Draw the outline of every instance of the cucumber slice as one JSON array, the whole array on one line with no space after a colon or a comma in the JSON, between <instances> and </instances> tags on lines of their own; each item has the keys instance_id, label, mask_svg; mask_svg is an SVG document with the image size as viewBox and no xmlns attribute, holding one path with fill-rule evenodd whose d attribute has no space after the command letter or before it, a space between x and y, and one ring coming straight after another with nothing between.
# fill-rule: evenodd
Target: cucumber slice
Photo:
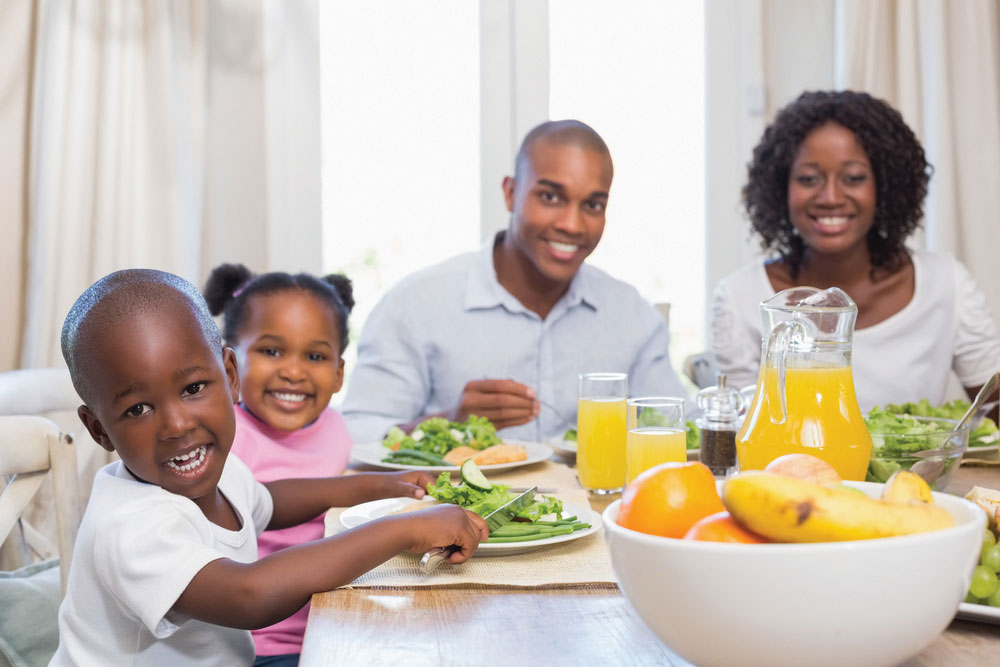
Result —
<instances>
[{"instance_id":1,"label":"cucumber slice","mask_svg":"<svg viewBox=\"0 0 1000 667\"><path fill-rule=\"evenodd\" d=\"M470 458L465 460L461 465L460 470L461 478L468 486L481 491L488 491L492 489L493 485L483 474L474 461Z\"/></svg>"}]
</instances>

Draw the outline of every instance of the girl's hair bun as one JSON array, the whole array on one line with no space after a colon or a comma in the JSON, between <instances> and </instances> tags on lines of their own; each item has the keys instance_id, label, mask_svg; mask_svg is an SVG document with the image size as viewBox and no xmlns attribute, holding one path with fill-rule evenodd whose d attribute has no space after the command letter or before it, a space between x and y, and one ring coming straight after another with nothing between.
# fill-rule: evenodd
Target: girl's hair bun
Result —
<instances>
[{"instance_id":1,"label":"girl's hair bun","mask_svg":"<svg viewBox=\"0 0 1000 667\"><path fill-rule=\"evenodd\" d=\"M351 280L344 274L336 273L338 274L329 274L323 277L323 281L332 286L337 293L346 308L349 314L355 305L355 301L353 295L353 286Z\"/></svg>"},{"instance_id":2,"label":"girl's hair bun","mask_svg":"<svg viewBox=\"0 0 1000 667\"><path fill-rule=\"evenodd\" d=\"M243 264L232 264L224 263L214 268L206 281L203 291L204 296L212 315L216 316L223 313L239 288L252 278L254 274Z\"/></svg>"}]
</instances>

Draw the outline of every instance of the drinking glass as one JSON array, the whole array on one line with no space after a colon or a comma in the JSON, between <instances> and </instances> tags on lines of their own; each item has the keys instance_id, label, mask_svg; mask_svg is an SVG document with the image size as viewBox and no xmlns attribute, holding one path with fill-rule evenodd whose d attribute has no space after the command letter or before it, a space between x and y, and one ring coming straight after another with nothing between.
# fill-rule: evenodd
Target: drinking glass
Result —
<instances>
[{"instance_id":1,"label":"drinking glass","mask_svg":"<svg viewBox=\"0 0 1000 667\"><path fill-rule=\"evenodd\" d=\"M687 459L684 405L684 399L675 397L643 397L628 399L627 404L626 475L626 485L642 472L658 464L668 462L683 462Z\"/></svg>"},{"instance_id":2,"label":"drinking glass","mask_svg":"<svg viewBox=\"0 0 1000 667\"><path fill-rule=\"evenodd\" d=\"M625 461L627 373L587 373L579 375L579 392L577 426L577 469L579 481L584 488L599 494L621 492L625 482Z\"/></svg>"}]
</instances>

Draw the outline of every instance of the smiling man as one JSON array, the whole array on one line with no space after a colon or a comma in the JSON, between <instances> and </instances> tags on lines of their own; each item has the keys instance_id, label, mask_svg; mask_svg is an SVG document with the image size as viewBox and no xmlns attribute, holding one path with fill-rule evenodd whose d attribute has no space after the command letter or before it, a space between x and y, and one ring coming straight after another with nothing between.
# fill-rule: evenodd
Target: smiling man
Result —
<instances>
[{"instance_id":1,"label":"smiling man","mask_svg":"<svg viewBox=\"0 0 1000 667\"><path fill-rule=\"evenodd\" d=\"M490 418L507 438L540 441L576 427L577 374L594 371L628 372L630 395L687 395L669 361L667 324L634 288L583 262L601 241L613 174L612 160L605 142L590 126L576 120L544 122L527 134L516 157L514 177L505 177L502 188L511 217L508 229L497 234L477 253L465 254L411 275L391 290L373 310L359 340L358 361L342 411L356 442L378 441L393 424L409 429L422 419L439 414L458 422L473 414Z\"/></svg>"}]
</instances>

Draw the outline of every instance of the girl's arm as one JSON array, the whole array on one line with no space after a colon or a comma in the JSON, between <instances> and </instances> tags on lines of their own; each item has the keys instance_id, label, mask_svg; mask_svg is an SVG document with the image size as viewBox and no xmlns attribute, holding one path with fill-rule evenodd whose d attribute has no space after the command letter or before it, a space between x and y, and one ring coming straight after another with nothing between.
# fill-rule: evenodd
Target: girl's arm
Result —
<instances>
[{"instance_id":1,"label":"girl's arm","mask_svg":"<svg viewBox=\"0 0 1000 667\"><path fill-rule=\"evenodd\" d=\"M423 498L427 485L434 482L434 476L425 471L408 471L401 473L361 473L342 477L276 480L265 484L272 496L274 509L267 531L298 525L313 519L332 507L344 507L381 498L402 497Z\"/></svg>"},{"instance_id":2,"label":"girl's arm","mask_svg":"<svg viewBox=\"0 0 1000 667\"><path fill-rule=\"evenodd\" d=\"M253 563L241 563L224 558L210 562L197 573L173 606L173 611L201 621L234 628L255 629L271 625L293 614L308 602L313 593L328 591L349 582L400 552L421 553L433 548L455 545L459 548L449 559L453 563L465 562L488 535L489 529L480 516L454 505L442 505L404 515L385 517L329 538L284 549Z\"/></svg>"}]
</instances>

